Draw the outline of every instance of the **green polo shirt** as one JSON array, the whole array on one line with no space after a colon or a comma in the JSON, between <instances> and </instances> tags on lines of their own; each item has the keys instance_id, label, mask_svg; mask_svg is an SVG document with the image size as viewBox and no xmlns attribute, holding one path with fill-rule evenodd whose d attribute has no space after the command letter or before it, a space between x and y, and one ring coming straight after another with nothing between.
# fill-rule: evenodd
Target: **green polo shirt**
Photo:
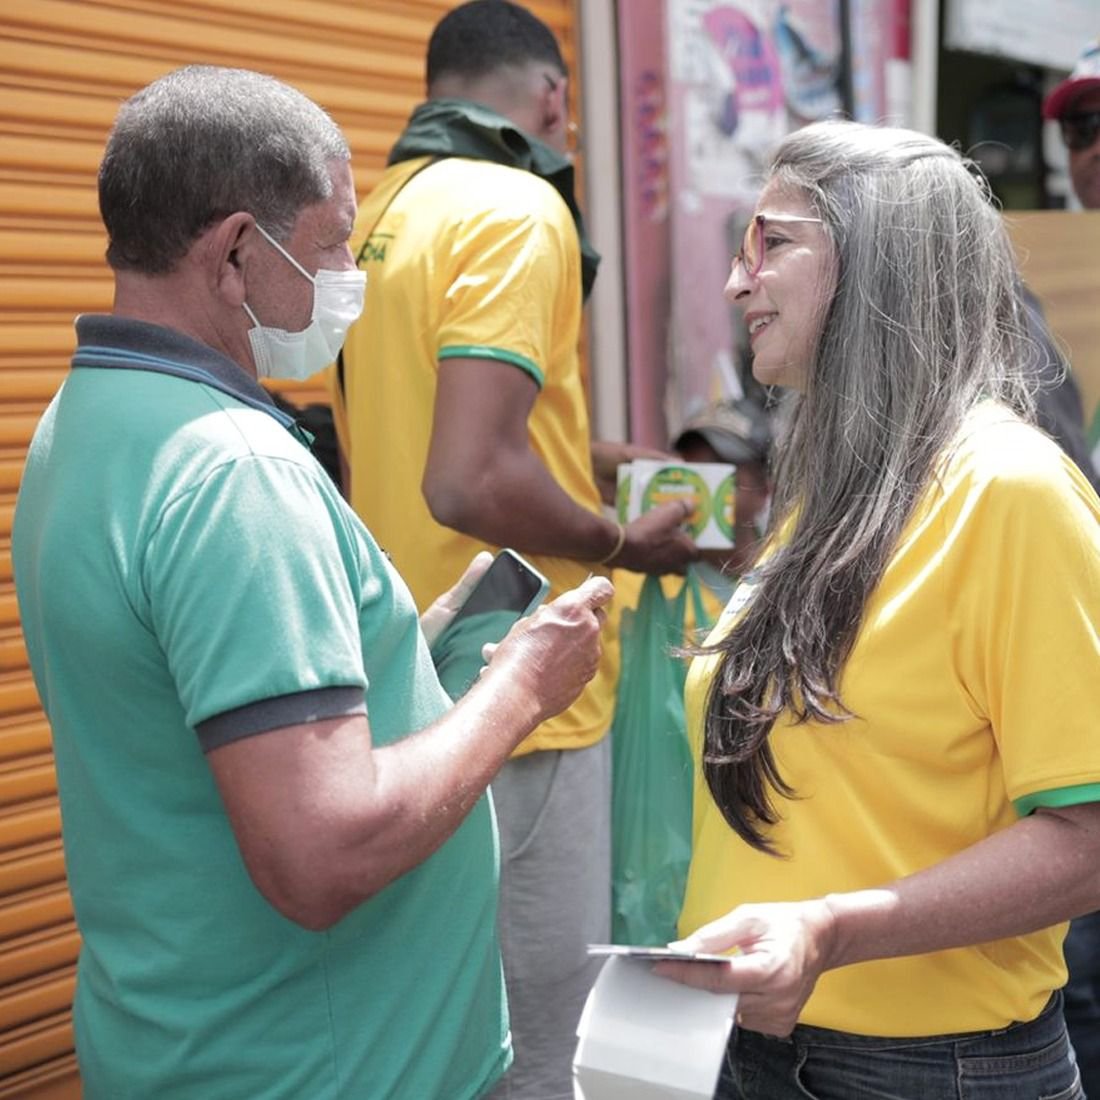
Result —
<instances>
[{"instance_id":1,"label":"green polo shirt","mask_svg":"<svg viewBox=\"0 0 1100 1100\"><path fill-rule=\"evenodd\" d=\"M35 432L18 501L12 541L17 590L32 672L53 731L69 882L82 941L74 1015L78 1057L87 1098L249 1098L463 1098L481 1095L510 1058L495 923L496 829L485 797L441 850L323 933L307 931L279 915L254 889L203 753L232 739L368 707L374 743L388 744L430 724L450 705L435 676L410 594L372 538L251 378L217 353L171 330L110 317L80 318L74 368Z\"/></svg>"}]
</instances>

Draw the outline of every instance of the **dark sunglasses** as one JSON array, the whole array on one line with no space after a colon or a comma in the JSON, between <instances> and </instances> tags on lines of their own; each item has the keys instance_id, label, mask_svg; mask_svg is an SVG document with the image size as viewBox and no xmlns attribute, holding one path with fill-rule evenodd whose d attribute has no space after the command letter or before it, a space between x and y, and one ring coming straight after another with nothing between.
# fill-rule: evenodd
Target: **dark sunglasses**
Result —
<instances>
[{"instance_id":1,"label":"dark sunglasses","mask_svg":"<svg viewBox=\"0 0 1100 1100\"><path fill-rule=\"evenodd\" d=\"M1070 150L1080 151L1090 147L1096 140L1100 130L1100 110L1063 115L1059 122L1064 143Z\"/></svg>"},{"instance_id":2,"label":"dark sunglasses","mask_svg":"<svg viewBox=\"0 0 1100 1100\"><path fill-rule=\"evenodd\" d=\"M791 215L778 215L770 216L757 213L748 224L741 247L734 259L734 263L740 262L746 275L751 278L755 277L762 268L766 254L766 227L768 223L782 224L789 223L810 223L823 224L820 218Z\"/></svg>"}]
</instances>

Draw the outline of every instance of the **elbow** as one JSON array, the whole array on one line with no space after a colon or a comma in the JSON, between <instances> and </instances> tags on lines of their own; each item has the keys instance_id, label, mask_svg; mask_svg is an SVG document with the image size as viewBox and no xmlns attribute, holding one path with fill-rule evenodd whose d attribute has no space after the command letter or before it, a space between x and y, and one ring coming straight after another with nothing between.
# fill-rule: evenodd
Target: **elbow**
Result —
<instances>
[{"instance_id":1,"label":"elbow","mask_svg":"<svg viewBox=\"0 0 1100 1100\"><path fill-rule=\"evenodd\" d=\"M278 898L267 896L268 902L285 918L307 931L319 933L327 931L335 925L351 910L352 906L340 906L324 899L310 898L295 899L282 897Z\"/></svg>"},{"instance_id":2,"label":"elbow","mask_svg":"<svg viewBox=\"0 0 1100 1100\"><path fill-rule=\"evenodd\" d=\"M331 928L358 906L368 901L378 889L378 884L363 880L353 881L347 878L319 872L315 866L296 869L285 867L250 871L254 885L270 906L288 920L308 931L323 932Z\"/></svg>"},{"instance_id":3,"label":"elbow","mask_svg":"<svg viewBox=\"0 0 1100 1100\"><path fill-rule=\"evenodd\" d=\"M491 491L485 490L476 483L466 482L459 479L426 475L422 485L422 492L432 518L441 525L468 535L477 537L483 524L483 515L487 501L491 498Z\"/></svg>"},{"instance_id":4,"label":"elbow","mask_svg":"<svg viewBox=\"0 0 1100 1100\"><path fill-rule=\"evenodd\" d=\"M325 932L336 924L355 907L355 902L337 897L334 892L315 889L295 889L286 884L274 887L270 884L261 885L258 881L257 887L269 905L283 917L307 931Z\"/></svg>"}]
</instances>

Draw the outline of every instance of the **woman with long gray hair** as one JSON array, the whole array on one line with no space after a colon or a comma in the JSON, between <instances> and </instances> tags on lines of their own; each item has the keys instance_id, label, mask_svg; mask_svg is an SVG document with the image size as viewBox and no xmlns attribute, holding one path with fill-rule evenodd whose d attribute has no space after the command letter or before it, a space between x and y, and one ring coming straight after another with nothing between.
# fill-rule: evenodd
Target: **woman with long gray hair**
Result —
<instances>
[{"instance_id":1,"label":"woman with long gray hair","mask_svg":"<svg viewBox=\"0 0 1100 1100\"><path fill-rule=\"evenodd\" d=\"M962 1100L1083 1096L1061 1014L1062 943L1067 919L1100 907L1100 501L1074 465L1032 423L1032 395L1013 253L985 182L972 164L940 141L907 131L833 122L808 126L783 141L725 289L748 323L757 380L793 390L788 429L779 444L771 532L763 554L691 665L686 702L702 765L696 796L694 853L681 924L685 950L737 952L728 964L661 963L660 972L690 984L740 993L738 1019L717 1093L720 1098Z\"/></svg>"}]
</instances>

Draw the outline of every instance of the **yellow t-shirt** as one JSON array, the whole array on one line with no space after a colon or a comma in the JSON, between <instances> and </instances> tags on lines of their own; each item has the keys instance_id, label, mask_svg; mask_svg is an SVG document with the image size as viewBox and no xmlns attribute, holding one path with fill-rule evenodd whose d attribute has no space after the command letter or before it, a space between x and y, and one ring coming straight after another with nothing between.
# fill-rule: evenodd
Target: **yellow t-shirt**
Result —
<instances>
[{"instance_id":1,"label":"yellow t-shirt","mask_svg":"<svg viewBox=\"0 0 1100 1100\"><path fill-rule=\"evenodd\" d=\"M483 161L449 157L422 169L424 159L392 165L360 208L352 244L368 277L363 317L350 331L344 349L344 395L334 386L336 421L351 465L351 504L395 562L421 609L457 580L474 553L490 546L434 521L421 491L433 421L437 374L449 358L485 358L530 375L540 388L527 423L530 445L559 485L579 506L598 513L601 506L592 471L586 387L578 354L582 302L579 245L573 219L556 189L532 173ZM610 727L617 670L617 647L610 645L594 679L570 709L537 729L519 749L579 748L596 742ZM594 566L569 559L527 555L551 583L551 597L583 582Z\"/></svg>"},{"instance_id":2,"label":"yellow t-shirt","mask_svg":"<svg viewBox=\"0 0 1100 1100\"><path fill-rule=\"evenodd\" d=\"M1077 469L1049 440L989 402L972 415L955 451L918 507L866 609L863 625L840 681L840 698L859 717L838 725L777 723L770 738L781 773L798 794L794 800L775 799L782 818L771 834L786 859L750 849L728 828L697 769L693 857L681 922L684 935L744 902L798 900L881 885L939 862L1012 823L1035 806L1100 800L1100 640L1100 501ZM854 965L825 973L800 1017L802 1023L869 1035L915 1036L996 1028L1035 1017L1066 976L1061 953L1065 924L1041 931L979 946ZM698 761L706 693L717 658L695 660L685 689L689 724ZM715 633L725 632L753 592L749 582L737 591Z\"/></svg>"}]
</instances>

